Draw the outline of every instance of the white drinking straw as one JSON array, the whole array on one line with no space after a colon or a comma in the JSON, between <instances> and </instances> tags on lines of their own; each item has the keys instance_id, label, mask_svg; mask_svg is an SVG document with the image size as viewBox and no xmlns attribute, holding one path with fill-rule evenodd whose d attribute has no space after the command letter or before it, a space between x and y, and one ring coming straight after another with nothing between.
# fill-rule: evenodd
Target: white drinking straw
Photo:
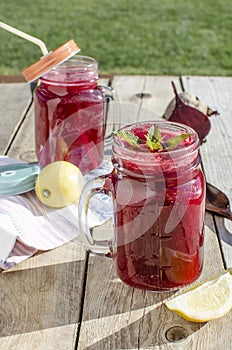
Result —
<instances>
[{"instance_id":1,"label":"white drinking straw","mask_svg":"<svg viewBox=\"0 0 232 350\"><path fill-rule=\"evenodd\" d=\"M22 31L17 29L2 22L0 22L0 28L4 29L29 41L39 46L44 56L45 55L49 52L48 51L47 48L43 41L26 33L22 32Z\"/></svg>"}]
</instances>

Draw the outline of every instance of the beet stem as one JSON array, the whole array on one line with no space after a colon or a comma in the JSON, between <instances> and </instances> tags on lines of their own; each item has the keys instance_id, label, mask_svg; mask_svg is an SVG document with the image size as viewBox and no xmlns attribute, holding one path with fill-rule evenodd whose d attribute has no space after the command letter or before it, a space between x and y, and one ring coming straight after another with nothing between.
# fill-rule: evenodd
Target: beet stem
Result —
<instances>
[{"instance_id":1,"label":"beet stem","mask_svg":"<svg viewBox=\"0 0 232 350\"><path fill-rule=\"evenodd\" d=\"M175 85L173 81L171 81L172 87L174 91L176 100L176 105L180 105L182 102L179 96Z\"/></svg>"}]
</instances>

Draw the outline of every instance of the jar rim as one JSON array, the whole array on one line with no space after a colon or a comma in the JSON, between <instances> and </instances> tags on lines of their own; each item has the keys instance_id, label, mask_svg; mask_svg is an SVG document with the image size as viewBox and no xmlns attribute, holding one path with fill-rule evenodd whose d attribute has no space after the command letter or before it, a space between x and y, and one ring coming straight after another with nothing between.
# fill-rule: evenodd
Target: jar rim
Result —
<instances>
[{"instance_id":1,"label":"jar rim","mask_svg":"<svg viewBox=\"0 0 232 350\"><path fill-rule=\"evenodd\" d=\"M38 79L45 84L62 86L71 85L77 85L79 86L91 83L96 83L98 79L98 63L96 59L92 57L80 55L73 55L69 60L65 61L60 64L55 66Z\"/></svg>"},{"instance_id":2,"label":"jar rim","mask_svg":"<svg viewBox=\"0 0 232 350\"><path fill-rule=\"evenodd\" d=\"M77 62L78 61L83 62L87 65L85 66L92 66L94 63L94 65L98 64L98 61L94 58L90 56L76 54L76 55L73 56L67 61L62 62L59 66L53 67L53 69L57 67L66 65L68 63L73 61Z\"/></svg>"},{"instance_id":3,"label":"jar rim","mask_svg":"<svg viewBox=\"0 0 232 350\"><path fill-rule=\"evenodd\" d=\"M144 155L144 156L153 154L165 154L168 152L165 150L161 150L158 152L149 152L149 150L145 151L144 149L134 148L134 149L131 147L129 148L124 145L126 144L119 141L119 137L117 136L117 132L124 131L128 131L132 129L132 130L136 128L136 126L145 126L147 130L149 126L155 125L159 127L166 128L170 130L171 128L176 130L183 131L183 133L187 133L193 135L192 142L191 140L190 144L183 146L185 147L171 149L167 151L173 153L181 153L183 149L183 148L187 151L191 149L194 145L194 148L198 148L200 141L198 136L195 130L192 128L184 124L165 120L157 120L153 121L150 120L146 121L140 121L129 124L120 128L114 135L113 144L127 151L132 154L136 154L140 153Z\"/></svg>"},{"instance_id":4,"label":"jar rim","mask_svg":"<svg viewBox=\"0 0 232 350\"><path fill-rule=\"evenodd\" d=\"M157 125L157 126L169 129L173 128L180 131L190 133L193 137L189 145L182 144L181 147L168 150L151 152L148 150L142 150L138 147L134 147L130 145L124 140L114 135L112 150L113 150L113 159L115 164L121 169L126 169L130 168L131 171L136 172L152 173L161 167L168 173L173 171L172 167L181 169L190 168L195 168L200 163L199 148L200 142L197 133L190 127L183 124L164 120L155 120L151 121L142 121L133 123L120 128L119 131L125 130L129 130L138 126L146 126L147 128L152 125Z\"/></svg>"}]
</instances>

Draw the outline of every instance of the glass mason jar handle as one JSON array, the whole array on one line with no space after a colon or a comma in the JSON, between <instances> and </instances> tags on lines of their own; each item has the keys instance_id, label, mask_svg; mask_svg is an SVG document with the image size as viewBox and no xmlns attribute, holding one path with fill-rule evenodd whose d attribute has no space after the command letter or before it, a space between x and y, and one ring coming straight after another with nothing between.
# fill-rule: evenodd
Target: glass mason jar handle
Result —
<instances>
[{"instance_id":1,"label":"glass mason jar handle","mask_svg":"<svg viewBox=\"0 0 232 350\"><path fill-rule=\"evenodd\" d=\"M94 179L87 182L82 191L79 201L78 209L79 217L79 227L81 236L84 244L87 250L95 254L102 255L109 257L111 257L112 253L110 249L112 237L107 238L102 240L95 240L93 236L92 231L88 224L88 211L90 207L89 203L91 198L95 195L99 193L103 193L110 196L110 191L106 189L105 184L106 179L109 179L110 174L106 174L98 177Z\"/></svg>"},{"instance_id":2,"label":"glass mason jar handle","mask_svg":"<svg viewBox=\"0 0 232 350\"><path fill-rule=\"evenodd\" d=\"M105 131L104 140L109 141L113 140L112 139L113 132L115 131L115 126L116 122L115 117L109 119L109 109L111 104L115 99L115 90L111 87L106 85L100 84L98 84L98 86L101 90L104 96L105 102L104 112L105 124Z\"/></svg>"},{"instance_id":3,"label":"glass mason jar handle","mask_svg":"<svg viewBox=\"0 0 232 350\"><path fill-rule=\"evenodd\" d=\"M105 97L107 102L110 100L114 100L115 96L115 90L111 87L106 85L100 84L97 85L101 88L103 93Z\"/></svg>"}]
</instances>

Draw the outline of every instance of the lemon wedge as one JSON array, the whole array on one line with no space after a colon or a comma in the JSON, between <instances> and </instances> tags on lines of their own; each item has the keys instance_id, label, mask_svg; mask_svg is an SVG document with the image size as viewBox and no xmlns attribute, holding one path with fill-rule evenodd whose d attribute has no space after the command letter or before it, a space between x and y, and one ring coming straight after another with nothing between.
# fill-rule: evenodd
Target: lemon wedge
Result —
<instances>
[{"instance_id":1,"label":"lemon wedge","mask_svg":"<svg viewBox=\"0 0 232 350\"><path fill-rule=\"evenodd\" d=\"M205 322L219 318L223 316L231 310L232 306L232 267L219 275L186 291L182 294L173 298L165 303L166 307L171 310L175 312L184 318L190 321L197 322Z\"/></svg>"},{"instance_id":2,"label":"lemon wedge","mask_svg":"<svg viewBox=\"0 0 232 350\"><path fill-rule=\"evenodd\" d=\"M61 208L72 204L77 202L80 196L84 183L83 175L78 167L71 163L66 161L58 161L51 163L42 169L38 176L36 180L35 187L35 191L38 198L41 202L47 206L55 208Z\"/></svg>"}]
</instances>

